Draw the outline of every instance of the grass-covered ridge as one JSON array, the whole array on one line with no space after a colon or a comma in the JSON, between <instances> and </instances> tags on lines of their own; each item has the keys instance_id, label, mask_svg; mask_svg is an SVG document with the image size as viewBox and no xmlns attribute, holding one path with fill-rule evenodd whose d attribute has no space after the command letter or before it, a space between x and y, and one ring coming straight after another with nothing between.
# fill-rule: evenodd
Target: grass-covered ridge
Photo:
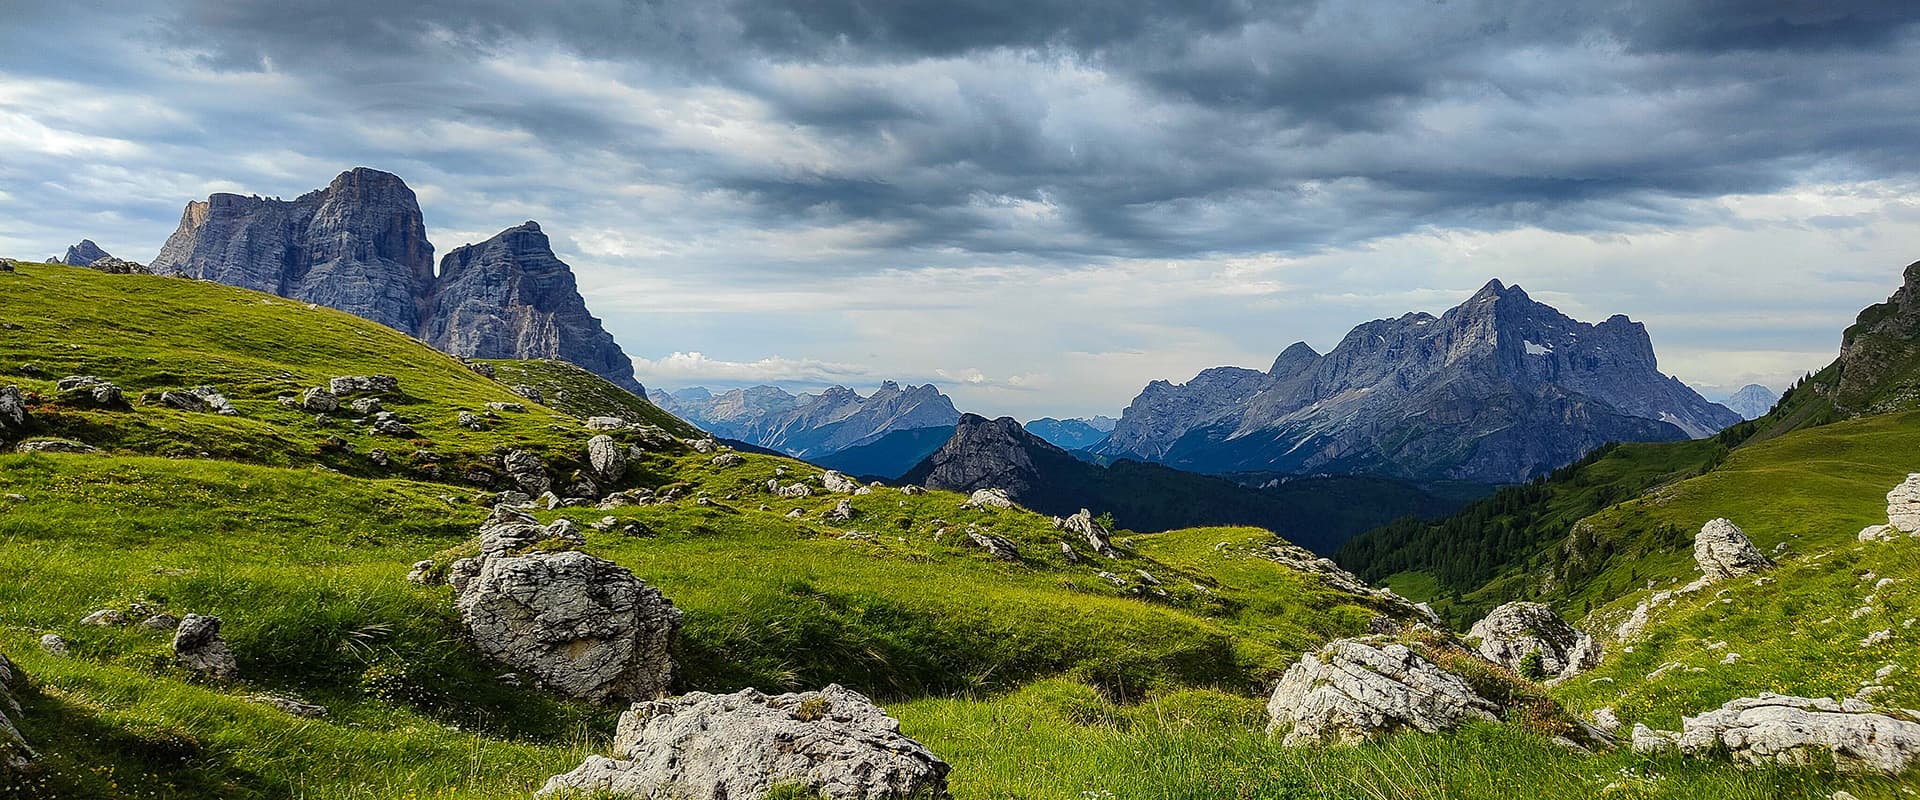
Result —
<instances>
[{"instance_id":1,"label":"grass-covered ridge","mask_svg":"<svg viewBox=\"0 0 1920 800\"><path fill-rule=\"evenodd\" d=\"M404 578L414 561L463 551L491 495L456 474L424 475L406 459L423 448L462 468L486 468L499 448L537 449L560 471L576 467L590 434L577 418L608 407L534 404L510 393L512 382L570 387L571 373L538 363L486 377L397 333L338 313L213 284L27 264L1 280L0 383L29 389L36 436L74 437L104 450L94 455L0 455L0 647L25 673L23 731L46 758L36 773L0 778L0 798L519 798L606 744L614 714L509 683L463 639L448 587L411 585ZM951 762L958 798L1301 798L1562 796L1820 798L1843 786L1862 798L1893 797L1886 783L1803 771L1740 771L1721 764L1570 752L1517 725L1480 725L1453 736L1404 736L1357 749L1286 750L1262 734L1264 694L1287 663L1331 638L1361 634L1387 607L1256 555L1272 534L1242 527L1117 536L1126 557L1069 563L1050 519L1027 511L963 509L960 495L879 489L850 498L855 518L827 524L822 515L845 495L780 500L762 489L768 479L817 484L819 470L786 458L749 454L735 467L671 441L649 446L630 468L626 486L679 490L674 503L538 512L584 523L587 551L628 567L684 609L681 689L783 691L838 681L880 698L912 734ZM171 663L166 634L77 624L92 609L217 613L242 667L238 685L204 684ZM417 441L374 436L342 414L329 426L277 403L277 395L350 374L395 374L404 392L387 404L418 429ZM137 401L140 394L209 383L240 407L240 417L191 414ZM121 384L137 402L104 410L58 399L52 381L79 372ZM246 700L255 693L291 695L329 707L330 717L302 720ZM1006 563L963 543L969 526L1014 541L1023 557ZM490 402L523 402L474 432L454 422ZM46 655L35 643L47 631L72 640L70 657ZM387 469L367 457L377 447L403 456Z\"/></svg>"}]
</instances>

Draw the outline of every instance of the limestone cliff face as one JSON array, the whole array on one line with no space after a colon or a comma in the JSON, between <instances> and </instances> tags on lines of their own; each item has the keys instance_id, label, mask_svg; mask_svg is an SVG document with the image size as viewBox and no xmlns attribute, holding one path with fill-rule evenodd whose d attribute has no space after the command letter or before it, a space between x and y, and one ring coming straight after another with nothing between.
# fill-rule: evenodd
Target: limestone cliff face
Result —
<instances>
[{"instance_id":1,"label":"limestone cliff face","mask_svg":"<svg viewBox=\"0 0 1920 800\"><path fill-rule=\"evenodd\" d=\"M1015 501L1032 506L1040 487L1047 482L1042 472L1080 472L1098 469L1079 462L1066 452L1028 432L1017 421L1007 417L991 420L971 413L959 417L953 435L942 447L902 477L904 481L932 488L966 493L985 488L1003 489ZM1092 497L1077 502L1093 503Z\"/></svg>"},{"instance_id":2,"label":"limestone cliff face","mask_svg":"<svg viewBox=\"0 0 1920 800\"><path fill-rule=\"evenodd\" d=\"M223 193L187 205L180 225L151 266L158 274L178 274L253 289L340 309L409 333L418 331L417 299L425 295L433 284L433 256L415 194L397 175L359 167L341 174L327 188L311 192L291 201Z\"/></svg>"},{"instance_id":3,"label":"limestone cliff face","mask_svg":"<svg viewBox=\"0 0 1920 800\"><path fill-rule=\"evenodd\" d=\"M484 358L559 358L576 364L637 393L643 393L629 360L597 320L588 313L568 267L553 256L546 236L531 222L449 254L438 277L416 194L398 176L365 167L341 173L328 187L288 200L222 193L186 205L179 226L152 265L153 271L215 281L336 308L414 335L449 353Z\"/></svg>"},{"instance_id":4,"label":"limestone cliff face","mask_svg":"<svg viewBox=\"0 0 1920 800\"><path fill-rule=\"evenodd\" d=\"M1098 452L1109 456L1141 458L1202 472L1272 471L1299 474L1375 474L1414 479L1454 479L1498 483L1520 481L1575 460L1592 448L1611 441L1651 441L1706 436L1741 420L1660 371L1645 327L1619 315L1595 325L1575 321L1495 280L1468 300L1438 317L1420 312L1360 325L1324 356L1299 343L1285 350L1267 373L1227 366L1204 371L1186 385L1153 382L1136 399Z\"/></svg>"},{"instance_id":5,"label":"limestone cliff face","mask_svg":"<svg viewBox=\"0 0 1920 800\"><path fill-rule=\"evenodd\" d=\"M640 395L645 391L635 379L631 360L587 308L569 267L553 254L549 240L537 223L530 221L504 231L484 242L455 249L441 261L440 275L422 305L418 337L444 352L465 357L490 358L556 358L574 363Z\"/></svg>"},{"instance_id":6,"label":"limestone cliff face","mask_svg":"<svg viewBox=\"0 0 1920 800\"><path fill-rule=\"evenodd\" d=\"M1920 261L1904 268L1902 285L1886 302L1865 308L1859 315L1856 323L1845 331L1839 358L1827 369L1833 373L1830 397L1837 411L1848 416L1905 409L1920 405L1920 331Z\"/></svg>"}]
</instances>

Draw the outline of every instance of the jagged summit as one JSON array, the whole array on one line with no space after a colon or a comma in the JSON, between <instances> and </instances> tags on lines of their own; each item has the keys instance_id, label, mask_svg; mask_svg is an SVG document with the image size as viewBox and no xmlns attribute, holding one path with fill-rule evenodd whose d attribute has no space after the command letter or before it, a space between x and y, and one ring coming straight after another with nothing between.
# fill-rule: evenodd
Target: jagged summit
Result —
<instances>
[{"instance_id":1,"label":"jagged summit","mask_svg":"<svg viewBox=\"0 0 1920 800\"><path fill-rule=\"evenodd\" d=\"M186 205L179 226L152 265L153 271L216 281L337 308L414 335L456 355L492 358L563 358L637 393L645 392L633 375L631 362L597 320L587 313L569 268L555 257L538 223L528 221L479 244L456 249L442 264L438 275L416 195L397 174L359 166L335 177L327 186L290 200L219 192Z\"/></svg>"},{"instance_id":2,"label":"jagged summit","mask_svg":"<svg viewBox=\"0 0 1920 800\"><path fill-rule=\"evenodd\" d=\"M110 258L110 254L90 239L83 239L78 243L69 247L61 261L66 264L74 266L89 266L103 259Z\"/></svg>"},{"instance_id":3,"label":"jagged summit","mask_svg":"<svg viewBox=\"0 0 1920 800\"><path fill-rule=\"evenodd\" d=\"M1153 381L1136 399L1098 452L1109 456L1142 458L1207 472L1249 471L1371 473L1418 479L1447 478L1495 483L1517 481L1562 464L1605 442L1679 439L1709 435L1740 419L1661 373L1645 326L1618 314L1597 325L1580 322L1496 279L1439 317L1417 312L1361 324L1324 356L1302 343L1288 347L1265 373L1233 367L1208 368L1184 385Z\"/></svg>"}]
</instances>

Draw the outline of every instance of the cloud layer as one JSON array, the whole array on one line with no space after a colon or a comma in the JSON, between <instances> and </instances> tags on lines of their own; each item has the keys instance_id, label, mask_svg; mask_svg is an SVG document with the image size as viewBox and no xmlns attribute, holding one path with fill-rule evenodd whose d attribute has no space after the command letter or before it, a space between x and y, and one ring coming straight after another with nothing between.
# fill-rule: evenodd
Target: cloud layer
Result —
<instances>
[{"instance_id":1,"label":"cloud layer","mask_svg":"<svg viewBox=\"0 0 1920 800\"><path fill-rule=\"evenodd\" d=\"M1149 378L1183 379L1213 363L1263 364L1294 338L1325 345L1355 323L1416 308L1439 311L1496 274L1586 319L1622 311L1649 322L1667 369L1709 387L1784 381L1825 361L1850 313L1889 292L1900 265L1920 255L1912 190L1920 163L1920 7L1896 2L1321 2L978 0L963 2L477 2L83 3L6 2L0 30L0 252L41 257L87 235L121 256L150 259L188 199L223 190L293 196L361 163L400 173L419 190L435 244L443 251L525 219L540 219L577 269L590 300L654 382L936 379L972 408L1030 416L1116 410Z\"/></svg>"}]
</instances>

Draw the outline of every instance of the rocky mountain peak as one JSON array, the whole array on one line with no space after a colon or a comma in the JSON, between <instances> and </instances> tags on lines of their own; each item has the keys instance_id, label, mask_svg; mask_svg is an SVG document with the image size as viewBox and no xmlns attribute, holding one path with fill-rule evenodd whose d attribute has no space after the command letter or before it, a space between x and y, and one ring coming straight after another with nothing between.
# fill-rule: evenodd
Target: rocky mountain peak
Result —
<instances>
[{"instance_id":1,"label":"rocky mountain peak","mask_svg":"<svg viewBox=\"0 0 1920 800\"><path fill-rule=\"evenodd\" d=\"M1201 471L1370 472L1419 479L1440 477L1495 482L1518 481L1573 460L1607 440L1657 440L1709 435L1740 419L1659 371L1645 326L1617 315L1598 325L1579 322L1530 297L1523 288L1494 280L1439 317L1417 312L1360 324L1323 356L1301 343L1288 347L1265 373L1229 367L1207 369L1182 386L1156 381L1142 391L1098 451L1104 455L1143 458Z\"/></svg>"},{"instance_id":2,"label":"rocky mountain peak","mask_svg":"<svg viewBox=\"0 0 1920 800\"><path fill-rule=\"evenodd\" d=\"M1276 378L1286 378L1295 375L1308 368L1320 358L1320 354L1305 342L1297 342L1284 349L1273 363L1268 374Z\"/></svg>"},{"instance_id":3,"label":"rocky mountain peak","mask_svg":"<svg viewBox=\"0 0 1920 800\"><path fill-rule=\"evenodd\" d=\"M1036 466L1036 454L1043 460L1050 457L1073 460L1071 455L1029 432L1010 416L992 419L969 413L960 415L952 436L942 447L907 474L903 480L932 488L966 492L987 488L1003 489L1017 499L1034 488L1040 479Z\"/></svg>"},{"instance_id":4,"label":"rocky mountain peak","mask_svg":"<svg viewBox=\"0 0 1920 800\"><path fill-rule=\"evenodd\" d=\"M549 239L537 223L528 222L505 230L484 242L454 249L442 259L438 279L421 305L424 313L418 336L439 349L465 358L557 358L574 363L639 394L645 393L633 375L632 361L587 309L570 267L555 256Z\"/></svg>"},{"instance_id":5,"label":"rocky mountain peak","mask_svg":"<svg viewBox=\"0 0 1920 800\"><path fill-rule=\"evenodd\" d=\"M569 267L555 257L539 224L530 221L508 229L483 243L460 248L436 265L416 194L399 176L366 166L342 172L325 186L291 201L223 192L187 204L178 227L152 265L153 271L216 281L340 309L405 332L456 355L486 358L561 358L639 393L644 391L633 375L631 362L584 305Z\"/></svg>"},{"instance_id":6,"label":"rocky mountain peak","mask_svg":"<svg viewBox=\"0 0 1920 800\"><path fill-rule=\"evenodd\" d=\"M1920 361L1920 261L1903 270L1903 284L1883 303L1867 307L1844 333L1840 355L1831 369L1838 371L1830 390L1830 398L1838 411L1850 415L1909 407L1920 394L1920 371L1913 366Z\"/></svg>"},{"instance_id":7,"label":"rocky mountain peak","mask_svg":"<svg viewBox=\"0 0 1920 800\"><path fill-rule=\"evenodd\" d=\"M78 243L69 247L62 259L62 263L74 266L88 266L112 256L90 239L83 239Z\"/></svg>"}]
</instances>

